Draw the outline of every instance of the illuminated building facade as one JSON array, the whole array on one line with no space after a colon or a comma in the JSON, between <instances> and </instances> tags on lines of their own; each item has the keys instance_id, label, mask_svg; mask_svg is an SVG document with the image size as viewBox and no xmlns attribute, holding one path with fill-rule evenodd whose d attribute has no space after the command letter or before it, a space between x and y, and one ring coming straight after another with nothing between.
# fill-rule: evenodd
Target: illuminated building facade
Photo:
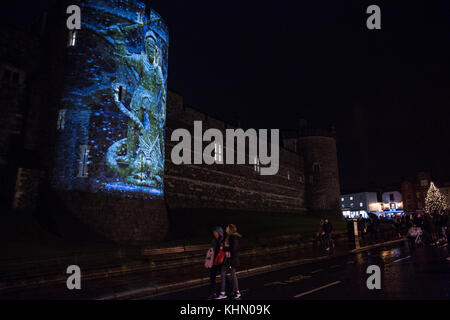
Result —
<instances>
[{"instance_id":1,"label":"illuminated building facade","mask_svg":"<svg viewBox=\"0 0 450 320\"><path fill-rule=\"evenodd\" d=\"M357 193L341 195L341 209L342 213L345 218L360 218L358 217L368 218L368 214L371 210L370 205L377 202L377 192L361 192Z\"/></svg>"},{"instance_id":2,"label":"illuminated building facade","mask_svg":"<svg viewBox=\"0 0 450 320\"><path fill-rule=\"evenodd\" d=\"M395 215L400 215L404 213L403 207L402 194L398 191L391 191L389 192L385 192L381 194L381 201L378 201L378 196L376 192L365 192L342 195L341 198L341 207L342 213L345 218L368 218L369 212L383 217L391 217Z\"/></svg>"}]
</instances>

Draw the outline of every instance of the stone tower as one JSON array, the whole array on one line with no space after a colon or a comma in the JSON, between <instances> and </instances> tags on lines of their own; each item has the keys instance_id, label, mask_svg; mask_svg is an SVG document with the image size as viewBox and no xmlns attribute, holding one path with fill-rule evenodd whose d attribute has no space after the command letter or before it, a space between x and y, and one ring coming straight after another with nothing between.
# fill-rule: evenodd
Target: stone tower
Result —
<instances>
[{"instance_id":1,"label":"stone tower","mask_svg":"<svg viewBox=\"0 0 450 320\"><path fill-rule=\"evenodd\" d=\"M52 43L60 54L53 53L60 63L51 76L62 85L54 92L55 101L47 108L52 139L48 139L49 149L53 150L50 165L49 194L48 203L54 205L52 218L58 233L83 236L89 233L94 237L122 243L133 243L158 241L164 238L168 229L168 221L164 195L165 132L168 64L168 30L161 17L154 11L146 7L145 1L131 0L82 0L69 2L81 8L81 30L68 30L65 23L68 15L58 15L54 22L61 37Z\"/></svg>"},{"instance_id":2,"label":"stone tower","mask_svg":"<svg viewBox=\"0 0 450 320\"><path fill-rule=\"evenodd\" d=\"M339 205L340 189L336 141L334 128L324 129L311 128L307 126L306 122L302 120L298 130L294 135L284 140L285 145L292 149L303 157L304 161L304 166L306 193L306 205L308 209L313 212L324 211L331 211L329 212L339 214Z\"/></svg>"}]
</instances>

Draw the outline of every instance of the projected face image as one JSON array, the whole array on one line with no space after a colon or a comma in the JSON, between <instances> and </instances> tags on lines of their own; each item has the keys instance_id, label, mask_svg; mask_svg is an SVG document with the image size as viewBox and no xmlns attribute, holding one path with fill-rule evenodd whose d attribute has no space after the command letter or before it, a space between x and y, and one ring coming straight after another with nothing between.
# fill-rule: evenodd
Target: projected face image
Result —
<instances>
[{"instance_id":1,"label":"projected face image","mask_svg":"<svg viewBox=\"0 0 450 320\"><path fill-rule=\"evenodd\" d=\"M88 1L83 17L86 28L79 36L76 47L69 53L76 61L74 68L67 77L66 88L63 100L64 106L67 110L64 130L60 130L55 185L59 189L103 192L148 198L163 197L164 157L164 133L167 93L166 89L167 75L168 41L167 31L159 15L152 11L149 18L144 13L144 7L140 1L124 1ZM89 150L88 156L79 156L80 145ZM83 169L83 177L76 173Z\"/></svg>"}]
</instances>

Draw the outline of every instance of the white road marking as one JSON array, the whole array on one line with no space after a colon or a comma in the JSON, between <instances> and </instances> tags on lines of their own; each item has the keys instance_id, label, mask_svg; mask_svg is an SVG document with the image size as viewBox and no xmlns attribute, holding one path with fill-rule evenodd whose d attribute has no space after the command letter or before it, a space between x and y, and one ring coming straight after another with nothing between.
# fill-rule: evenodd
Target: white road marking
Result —
<instances>
[{"instance_id":1,"label":"white road marking","mask_svg":"<svg viewBox=\"0 0 450 320\"><path fill-rule=\"evenodd\" d=\"M299 294L293 297L296 298L297 298L310 294L321 290L327 288L341 283L341 281L336 281L332 283L331 283L315 289Z\"/></svg>"},{"instance_id":2,"label":"white road marking","mask_svg":"<svg viewBox=\"0 0 450 320\"><path fill-rule=\"evenodd\" d=\"M398 259L392 262L396 263L406 259L411 258L411 256L408 256L400 259Z\"/></svg>"}]
</instances>

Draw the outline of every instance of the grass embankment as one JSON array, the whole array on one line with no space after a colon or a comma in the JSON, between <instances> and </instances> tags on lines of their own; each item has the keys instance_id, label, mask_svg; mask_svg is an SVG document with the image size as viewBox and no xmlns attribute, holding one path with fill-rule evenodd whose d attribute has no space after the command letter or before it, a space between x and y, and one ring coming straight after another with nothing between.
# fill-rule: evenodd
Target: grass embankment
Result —
<instances>
[{"instance_id":1,"label":"grass embankment","mask_svg":"<svg viewBox=\"0 0 450 320\"><path fill-rule=\"evenodd\" d=\"M17 259L41 259L63 257L68 257L83 254L92 254L110 252L116 252L120 248L128 255L139 254L139 249L131 246L119 246L113 243L99 243L72 241L51 233L39 225L31 213L25 212L19 212L7 211L2 213L0 227L0 260Z\"/></svg>"},{"instance_id":2,"label":"grass embankment","mask_svg":"<svg viewBox=\"0 0 450 320\"><path fill-rule=\"evenodd\" d=\"M189 210L172 210L169 214L170 224L169 241L175 243L181 243L187 240L189 244L203 243L210 240L211 232L214 227L219 225L224 227L228 224L232 223L236 225L240 233L251 242L256 242L262 237L272 237L293 234L311 234L317 231L321 217L328 217L333 225L335 230L346 230L346 223L342 218L335 215L329 215L325 212L318 212L314 214L285 213L265 212L254 212L236 211L213 209Z\"/></svg>"},{"instance_id":3,"label":"grass embankment","mask_svg":"<svg viewBox=\"0 0 450 320\"><path fill-rule=\"evenodd\" d=\"M212 229L218 225L225 226L231 223L235 224L242 235L252 243L257 243L260 238L292 234L311 234L317 231L320 218L326 213L311 215L307 214L251 212L210 209L200 210L171 210L169 214L170 230L166 240L158 244L154 244L145 247L167 247L184 245L209 244ZM18 258L37 259L72 256L76 254L90 254L116 252L119 248L128 257L139 257L141 246L121 246L111 243L76 242L64 239L43 229L30 213L16 212L3 212L0 227L0 260ZM335 230L341 230L346 229L345 221L339 217L329 216Z\"/></svg>"}]
</instances>

